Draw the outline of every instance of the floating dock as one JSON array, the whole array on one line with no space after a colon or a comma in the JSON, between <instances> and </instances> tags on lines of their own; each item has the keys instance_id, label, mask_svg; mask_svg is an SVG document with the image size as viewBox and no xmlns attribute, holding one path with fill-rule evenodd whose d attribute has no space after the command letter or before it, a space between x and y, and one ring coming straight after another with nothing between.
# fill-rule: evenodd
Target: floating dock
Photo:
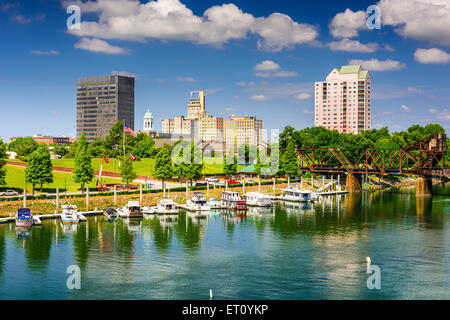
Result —
<instances>
[{"instance_id":1,"label":"floating dock","mask_svg":"<svg viewBox=\"0 0 450 320\"><path fill-rule=\"evenodd\" d=\"M35 225L40 225L42 224L42 220L53 219L59 219L61 215L62 214L43 214L39 215L33 215L33 219L35 223ZM101 211L90 211L86 212L79 212L79 215L80 221L86 221L86 216L92 216L101 215L104 213ZM0 224L5 224L13 222L15 222L15 216L11 216L4 218L0 218Z\"/></svg>"}]
</instances>

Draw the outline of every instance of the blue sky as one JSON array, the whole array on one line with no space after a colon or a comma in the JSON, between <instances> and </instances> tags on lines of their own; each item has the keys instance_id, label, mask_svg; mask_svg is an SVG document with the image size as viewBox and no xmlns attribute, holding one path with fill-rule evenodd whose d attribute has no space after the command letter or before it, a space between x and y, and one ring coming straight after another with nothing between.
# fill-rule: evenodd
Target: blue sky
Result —
<instances>
[{"instance_id":1,"label":"blue sky","mask_svg":"<svg viewBox=\"0 0 450 320\"><path fill-rule=\"evenodd\" d=\"M76 78L110 74L115 71L131 73L137 76L135 95L135 129L142 129L142 116L149 107L156 118L156 129L160 129L160 118L185 114L190 90L207 90L207 110L216 116L253 115L263 120L265 129L283 129L285 125L301 128L313 125L313 82L323 80L332 69L356 60L371 71L373 87L372 128L387 126L393 131L402 130L413 124L439 123L450 131L450 3L445 0L433 0L427 5L424 0L338 1L302 1L280 0L271 2L231 0L227 2L207 0L199 1L160 0L151 2L134 0L64 1L49 0L21 1L7 0L0 3L0 30L2 42L0 53L0 138L37 134L74 136L75 130L76 94ZM66 7L76 3L81 9L81 28L69 31L66 26ZM375 4L381 9L381 30L369 30L365 24L367 7Z\"/></svg>"}]
</instances>

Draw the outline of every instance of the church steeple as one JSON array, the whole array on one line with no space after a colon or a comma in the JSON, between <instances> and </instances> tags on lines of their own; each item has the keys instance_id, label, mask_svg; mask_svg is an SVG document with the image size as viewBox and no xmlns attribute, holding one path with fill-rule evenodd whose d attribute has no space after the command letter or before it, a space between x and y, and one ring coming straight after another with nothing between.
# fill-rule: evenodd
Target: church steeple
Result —
<instances>
[{"instance_id":1,"label":"church steeple","mask_svg":"<svg viewBox=\"0 0 450 320\"><path fill-rule=\"evenodd\" d=\"M153 132L154 130L154 118L151 112L149 107L145 115L144 116L144 122L143 131L146 132Z\"/></svg>"}]
</instances>

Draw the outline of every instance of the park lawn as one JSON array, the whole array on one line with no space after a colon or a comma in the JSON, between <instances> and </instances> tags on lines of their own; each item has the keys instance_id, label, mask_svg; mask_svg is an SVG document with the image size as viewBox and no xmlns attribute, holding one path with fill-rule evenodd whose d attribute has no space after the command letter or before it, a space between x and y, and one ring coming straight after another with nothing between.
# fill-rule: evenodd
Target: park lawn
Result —
<instances>
[{"instance_id":1,"label":"park lawn","mask_svg":"<svg viewBox=\"0 0 450 320\"><path fill-rule=\"evenodd\" d=\"M79 191L80 188L80 184L74 182L72 174L68 173L57 172L53 172L54 182L50 184L43 184L43 192L55 192L57 187L59 188L61 192L65 192L65 183L67 183L67 192L75 191ZM6 167L7 171L6 178L6 185L1 187L3 189L25 189L25 168L7 165ZM103 178L103 183L108 184L120 184L121 180L117 179ZM96 186L96 179L95 177L89 186L92 191ZM27 182L27 193L32 193L32 186ZM35 192L39 192L41 186L36 186Z\"/></svg>"},{"instance_id":2,"label":"park lawn","mask_svg":"<svg viewBox=\"0 0 450 320\"><path fill-rule=\"evenodd\" d=\"M144 158L139 161L134 161L133 166L137 175L150 176L151 174L151 169L155 159ZM205 163L203 171L204 174L223 174L223 165L220 163ZM55 159L57 160L52 160L53 166L59 167L74 168L74 159ZM115 172L119 172L118 162L117 159L110 158L108 163L104 164L103 171ZM102 159L98 158L92 158L92 164L95 171L100 169ZM238 171L244 166L238 166Z\"/></svg>"}]
</instances>

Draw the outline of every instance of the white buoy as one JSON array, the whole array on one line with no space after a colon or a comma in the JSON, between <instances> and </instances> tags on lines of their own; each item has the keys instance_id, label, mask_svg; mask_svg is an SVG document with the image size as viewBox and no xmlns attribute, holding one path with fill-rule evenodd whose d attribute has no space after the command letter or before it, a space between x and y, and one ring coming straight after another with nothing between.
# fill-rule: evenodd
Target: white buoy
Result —
<instances>
[{"instance_id":1,"label":"white buoy","mask_svg":"<svg viewBox=\"0 0 450 320\"><path fill-rule=\"evenodd\" d=\"M371 263L371 258L370 257L366 257L366 261L367 265L370 265Z\"/></svg>"},{"instance_id":2,"label":"white buoy","mask_svg":"<svg viewBox=\"0 0 450 320\"><path fill-rule=\"evenodd\" d=\"M214 299L213 298L213 292L211 288L209 292L210 294L210 300Z\"/></svg>"}]
</instances>

